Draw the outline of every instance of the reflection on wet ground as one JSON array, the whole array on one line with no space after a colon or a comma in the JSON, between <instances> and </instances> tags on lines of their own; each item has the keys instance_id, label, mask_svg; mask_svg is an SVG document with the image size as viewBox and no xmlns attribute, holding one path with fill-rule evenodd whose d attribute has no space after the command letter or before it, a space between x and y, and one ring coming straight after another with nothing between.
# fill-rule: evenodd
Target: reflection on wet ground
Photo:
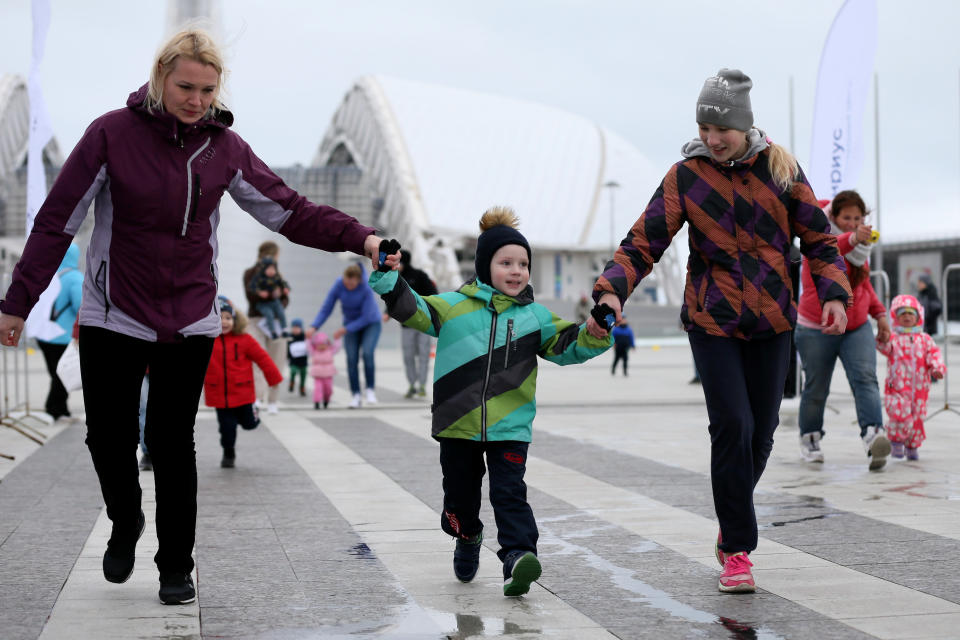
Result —
<instances>
[{"instance_id":1,"label":"reflection on wet ground","mask_svg":"<svg viewBox=\"0 0 960 640\"><path fill-rule=\"evenodd\" d=\"M613 586L638 597L629 597L627 601L659 610L687 622L708 625L720 624L735 633L730 638L756 638L764 640L783 640L782 636L767 628L755 628L727 617L718 616L685 603L670 594L647 583L637 577L635 570L617 564L582 545L571 542L586 537L583 530L594 530L596 526L560 534L550 524L568 520L572 516L557 516L540 520L540 541L543 546L550 549L549 556L564 555L576 555L592 568L606 575ZM665 549L652 541L645 541L640 544L633 544L626 552L643 553ZM753 597L748 595L735 597Z\"/></svg>"}]
</instances>

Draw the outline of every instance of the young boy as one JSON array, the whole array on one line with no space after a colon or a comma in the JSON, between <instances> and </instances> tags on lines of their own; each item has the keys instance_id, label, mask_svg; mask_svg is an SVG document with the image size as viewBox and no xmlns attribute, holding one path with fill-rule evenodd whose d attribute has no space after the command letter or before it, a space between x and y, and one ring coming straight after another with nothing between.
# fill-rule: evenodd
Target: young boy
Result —
<instances>
[{"instance_id":1,"label":"young boy","mask_svg":"<svg viewBox=\"0 0 960 640\"><path fill-rule=\"evenodd\" d=\"M939 349L931 336L923 331L924 322L922 305L912 295L897 295L891 303L890 314L894 322L894 333L887 343L877 341L877 349L887 357L888 362L884 402L888 417L888 431L894 459L905 457L909 460L918 460L918 449L926 437L923 420L926 413L931 379L941 379L945 374L946 368Z\"/></svg>"},{"instance_id":2,"label":"young boy","mask_svg":"<svg viewBox=\"0 0 960 640\"><path fill-rule=\"evenodd\" d=\"M300 377L299 390L299 396L305 396L305 383L308 361L308 350L303 329L303 321L299 317L291 321L290 335L287 346L287 353L290 370L289 392L294 392L297 377Z\"/></svg>"},{"instance_id":3,"label":"young boy","mask_svg":"<svg viewBox=\"0 0 960 640\"><path fill-rule=\"evenodd\" d=\"M496 518L506 597L523 595L542 572L537 553L538 531L532 510L527 502L524 475L535 410L537 356L563 365L583 362L609 349L611 338L598 339L571 322L565 321L534 301L529 285L531 254L529 243L516 228L518 220L511 209L493 208L482 216L475 260L476 278L456 291L421 297L393 272L371 274L370 285L385 300L389 315L403 324L438 338L434 375L433 437L439 441L444 495L441 529L457 539L452 568L458 580L470 582L478 571L483 525L479 518L484 457L490 474L490 498Z\"/></svg>"}]
</instances>

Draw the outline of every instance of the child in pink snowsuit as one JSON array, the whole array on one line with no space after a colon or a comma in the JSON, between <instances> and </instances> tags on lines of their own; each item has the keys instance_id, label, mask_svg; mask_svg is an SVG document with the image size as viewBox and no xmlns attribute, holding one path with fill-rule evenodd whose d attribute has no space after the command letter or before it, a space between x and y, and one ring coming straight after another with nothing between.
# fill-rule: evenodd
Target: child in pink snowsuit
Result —
<instances>
[{"instance_id":1,"label":"child in pink snowsuit","mask_svg":"<svg viewBox=\"0 0 960 640\"><path fill-rule=\"evenodd\" d=\"M315 409L319 409L321 401L325 409L328 405L333 392L333 378L336 373L336 368L334 362L334 355L340 349L341 343L340 339L331 340L325 332L316 332L307 342L310 355L310 367L309 372L314 381L314 389L313 396Z\"/></svg>"},{"instance_id":2,"label":"child in pink snowsuit","mask_svg":"<svg viewBox=\"0 0 960 640\"><path fill-rule=\"evenodd\" d=\"M929 334L923 331L923 307L912 295L898 295L889 306L894 331L888 343L877 343L878 350L887 356L888 364L884 390L885 396L884 402L888 417L887 433L891 442L893 458L918 459L918 449L925 438L923 419L926 414L931 378L940 379L945 375L945 367L940 351Z\"/></svg>"}]
</instances>

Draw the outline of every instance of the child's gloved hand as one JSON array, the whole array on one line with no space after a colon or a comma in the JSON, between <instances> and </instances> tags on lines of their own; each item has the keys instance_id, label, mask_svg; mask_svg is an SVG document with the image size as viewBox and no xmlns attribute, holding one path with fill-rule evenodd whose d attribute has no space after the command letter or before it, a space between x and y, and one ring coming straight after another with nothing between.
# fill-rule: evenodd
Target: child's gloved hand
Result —
<instances>
[{"instance_id":1,"label":"child's gloved hand","mask_svg":"<svg viewBox=\"0 0 960 640\"><path fill-rule=\"evenodd\" d=\"M591 311L591 315L598 324L608 330L612 329L616 322L616 318L614 310L608 305L604 303L595 305Z\"/></svg>"},{"instance_id":2,"label":"child's gloved hand","mask_svg":"<svg viewBox=\"0 0 960 640\"><path fill-rule=\"evenodd\" d=\"M386 265L386 260L388 256L398 253L401 247L400 243L394 239L387 239L381 241L379 248L378 265L378 271L383 272L388 272L392 270L389 266Z\"/></svg>"}]
</instances>

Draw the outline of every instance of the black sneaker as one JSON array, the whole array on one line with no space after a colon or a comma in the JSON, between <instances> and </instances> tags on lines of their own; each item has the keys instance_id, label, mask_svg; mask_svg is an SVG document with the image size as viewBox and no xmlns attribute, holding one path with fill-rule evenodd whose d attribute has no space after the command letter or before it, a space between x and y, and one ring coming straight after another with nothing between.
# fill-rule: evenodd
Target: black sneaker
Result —
<instances>
[{"instance_id":1,"label":"black sneaker","mask_svg":"<svg viewBox=\"0 0 960 640\"><path fill-rule=\"evenodd\" d=\"M314 405L315 410L319 410L320 408L320 404L319 402L315 402Z\"/></svg>"},{"instance_id":2,"label":"black sneaker","mask_svg":"<svg viewBox=\"0 0 960 640\"><path fill-rule=\"evenodd\" d=\"M187 604L196 601L196 590L190 573L166 572L161 572L160 577L160 582L159 597L163 604L170 605Z\"/></svg>"},{"instance_id":3,"label":"black sneaker","mask_svg":"<svg viewBox=\"0 0 960 640\"><path fill-rule=\"evenodd\" d=\"M103 557L103 572L106 580L113 583L125 583L133 573L135 562L135 551L137 542L142 535L145 528L145 516L141 509L139 516L135 536L121 534L114 523L111 535L108 545Z\"/></svg>"},{"instance_id":4,"label":"black sneaker","mask_svg":"<svg viewBox=\"0 0 960 640\"><path fill-rule=\"evenodd\" d=\"M536 555L528 551L512 551L506 557L503 568L504 580L503 592L505 596L518 596L528 593L531 584L539 578L542 572L542 568Z\"/></svg>"},{"instance_id":5,"label":"black sneaker","mask_svg":"<svg viewBox=\"0 0 960 640\"><path fill-rule=\"evenodd\" d=\"M152 471L153 469L152 461L151 457L149 453L144 453L140 461L139 468L142 471Z\"/></svg>"},{"instance_id":6,"label":"black sneaker","mask_svg":"<svg viewBox=\"0 0 960 640\"><path fill-rule=\"evenodd\" d=\"M454 554L453 565L455 575L460 581L465 583L469 582L476 576L479 566L479 557L482 545L482 532L466 540L457 537Z\"/></svg>"},{"instance_id":7,"label":"black sneaker","mask_svg":"<svg viewBox=\"0 0 960 640\"><path fill-rule=\"evenodd\" d=\"M235 468L235 449L231 448L225 448L223 454L220 465L223 468Z\"/></svg>"}]
</instances>

